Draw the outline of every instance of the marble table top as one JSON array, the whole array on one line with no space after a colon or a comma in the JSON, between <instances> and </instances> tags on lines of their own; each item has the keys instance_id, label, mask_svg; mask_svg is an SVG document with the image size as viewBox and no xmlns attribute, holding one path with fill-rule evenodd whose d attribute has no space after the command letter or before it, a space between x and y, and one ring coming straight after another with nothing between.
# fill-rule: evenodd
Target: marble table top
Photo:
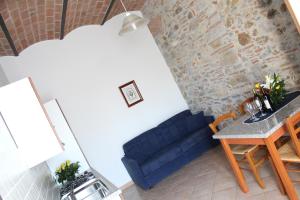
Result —
<instances>
[{"instance_id":1,"label":"marble table top","mask_svg":"<svg viewBox=\"0 0 300 200\"><path fill-rule=\"evenodd\" d=\"M238 138L267 138L284 124L286 118L295 114L300 111L300 95L298 97L276 112L271 116L269 118L259 122L255 122L250 124L244 123L245 120L251 116L248 115L242 116L221 130L213 136L214 139L233 138L231 139Z\"/></svg>"}]
</instances>

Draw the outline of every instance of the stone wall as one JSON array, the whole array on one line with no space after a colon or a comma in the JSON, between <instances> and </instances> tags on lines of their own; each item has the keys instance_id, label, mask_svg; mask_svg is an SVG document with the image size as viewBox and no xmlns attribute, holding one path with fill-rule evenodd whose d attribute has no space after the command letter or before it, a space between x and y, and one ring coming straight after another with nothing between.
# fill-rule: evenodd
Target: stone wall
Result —
<instances>
[{"instance_id":1,"label":"stone wall","mask_svg":"<svg viewBox=\"0 0 300 200\"><path fill-rule=\"evenodd\" d=\"M298 88L300 84L300 37L282 0L200 0L152 0L147 1L143 9L143 14L151 20L149 27L173 75L192 111L196 112L202 110L209 114L220 114L235 109L239 103L249 96L253 84L258 81L264 80L264 76L275 72L280 74L286 81L288 88Z\"/></svg>"}]
</instances>

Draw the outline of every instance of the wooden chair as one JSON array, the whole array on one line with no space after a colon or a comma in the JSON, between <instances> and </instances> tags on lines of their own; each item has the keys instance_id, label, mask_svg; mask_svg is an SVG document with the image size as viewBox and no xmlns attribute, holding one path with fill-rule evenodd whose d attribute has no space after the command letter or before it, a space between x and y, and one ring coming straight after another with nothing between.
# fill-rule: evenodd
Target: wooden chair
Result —
<instances>
[{"instance_id":1,"label":"wooden chair","mask_svg":"<svg viewBox=\"0 0 300 200\"><path fill-rule=\"evenodd\" d=\"M290 136L290 140L286 143L279 147L278 151L280 155L281 160L284 162L285 167L288 172L300 172L300 170L294 169L289 169L289 165L293 163L300 163L300 142L298 138L298 134L300 133L300 127L297 127L300 122L300 112L298 112L298 113L292 116L287 118L286 122L286 126L288 130ZM276 171L276 178L280 191L285 195L285 191L279 176ZM273 164L271 159L270 159L273 170L275 171L274 166L274 162ZM299 182L299 179L298 181L295 182Z\"/></svg>"},{"instance_id":2,"label":"wooden chair","mask_svg":"<svg viewBox=\"0 0 300 200\"><path fill-rule=\"evenodd\" d=\"M290 169L288 167L289 163L300 163L300 142L298 138L298 134L300 133L300 127L298 127L300 122L300 112L298 112L298 113L292 116L287 118L286 123L286 124L290 137L291 140L278 149L280 156L281 160L284 162L288 172L300 172L300 170Z\"/></svg>"},{"instance_id":3,"label":"wooden chair","mask_svg":"<svg viewBox=\"0 0 300 200\"><path fill-rule=\"evenodd\" d=\"M257 182L261 188L265 188L265 185L259 173L258 167L262 165L266 159L266 157L265 156L260 159L257 161L255 160L254 155L260 148L258 145L232 145L231 147L233 154L242 157L242 158L236 161L241 162L245 162L249 164L250 169L244 168L242 169L251 170ZM209 126L213 132L213 133L217 133L218 131L218 125L219 125L226 120L231 119L236 119L237 116L234 112L230 112L220 116L216 119L213 123L209 124Z\"/></svg>"}]
</instances>

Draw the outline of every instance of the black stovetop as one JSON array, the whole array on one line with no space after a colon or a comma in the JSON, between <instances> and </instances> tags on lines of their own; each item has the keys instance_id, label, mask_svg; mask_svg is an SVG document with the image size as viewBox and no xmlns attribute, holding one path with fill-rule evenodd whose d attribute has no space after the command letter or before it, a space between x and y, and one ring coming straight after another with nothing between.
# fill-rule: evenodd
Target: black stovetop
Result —
<instances>
[{"instance_id":1,"label":"black stovetop","mask_svg":"<svg viewBox=\"0 0 300 200\"><path fill-rule=\"evenodd\" d=\"M75 180L71 182L69 182L62 186L60 190L60 195L61 197L70 192L74 189L78 187L88 181L94 178L95 178L95 176L92 172L86 171L78 176L77 176Z\"/></svg>"}]
</instances>

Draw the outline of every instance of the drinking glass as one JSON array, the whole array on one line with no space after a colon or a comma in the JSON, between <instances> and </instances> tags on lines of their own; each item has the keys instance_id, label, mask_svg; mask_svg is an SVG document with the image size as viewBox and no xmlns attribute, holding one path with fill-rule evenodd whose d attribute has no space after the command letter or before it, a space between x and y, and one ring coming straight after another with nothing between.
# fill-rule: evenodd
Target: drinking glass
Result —
<instances>
[{"instance_id":1,"label":"drinking glass","mask_svg":"<svg viewBox=\"0 0 300 200\"><path fill-rule=\"evenodd\" d=\"M262 117L267 115L263 112L262 108L262 104L261 101L257 100L255 100L255 103L257 107L260 111L260 116Z\"/></svg>"},{"instance_id":2,"label":"drinking glass","mask_svg":"<svg viewBox=\"0 0 300 200\"><path fill-rule=\"evenodd\" d=\"M251 116L252 121L258 121L258 119L255 115L255 109L256 111L254 104L251 102L247 102L245 105L245 109Z\"/></svg>"}]
</instances>

